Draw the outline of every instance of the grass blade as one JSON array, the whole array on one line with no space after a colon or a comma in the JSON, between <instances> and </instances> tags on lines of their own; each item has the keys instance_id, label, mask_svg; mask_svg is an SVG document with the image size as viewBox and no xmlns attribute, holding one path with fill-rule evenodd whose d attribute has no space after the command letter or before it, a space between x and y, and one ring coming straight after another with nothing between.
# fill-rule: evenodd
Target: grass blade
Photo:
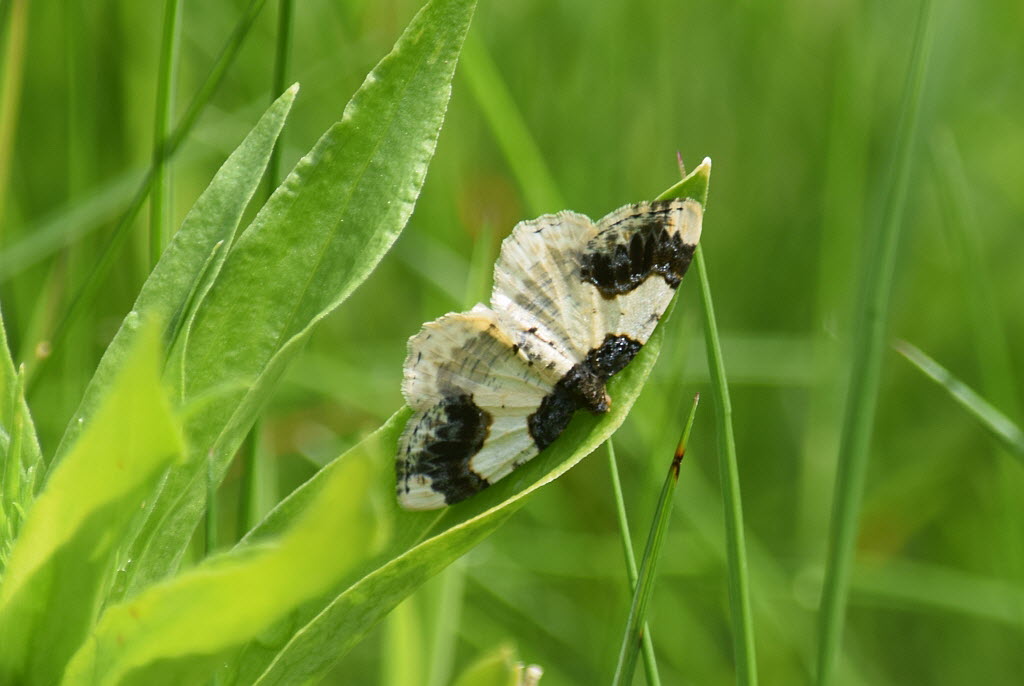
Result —
<instances>
[{"instance_id":1,"label":"grass blade","mask_svg":"<svg viewBox=\"0 0 1024 686\"><path fill-rule=\"evenodd\" d=\"M276 45L273 76L271 84L271 93L279 93L284 90L287 79L289 61L291 50L292 32L293 0L279 0L278 7ZM273 150L268 168L267 177L268 194L279 186L281 179L280 156L282 147L279 143Z\"/></svg>"},{"instance_id":2,"label":"grass blade","mask_svg":"<svg viewBox=\"0 0 1024 686\"><path fill-rule=\"evenodd\" d=\"M654 517L642 560L624 633L616 670L613 680L613 686L620 686L632 683L637 657L640 651L644 632L640 628L646 624L646 610L654 587L655 570L672 510L674 491L678 483L680 467L692 427L699 399L699 394L694 399L686 425L678 444L657 504Z\"/></svg>"},{"instance_id":3,"label":"grass blade","mask_svg":"<svg viewBox=\"0 0 1024 686\"><path fill-rule=\"evenodd\" d=\"M1013 455L1019 459L1024 460L1024 431L1009 418L932 358L915 346L905 341L900 341L895 344L897 351L922 372L942 387L966 410L973 416Z\"/></svg>"},{"instance_id":4,"label":"grass blade","mask_svg":"<svg viewBox=\"0 0 1024 686\"><path fill-rule=\"evenodd\" d=\"M610 477L615 504L618 525L625 558L629 583L634 592L637 587L638 573L624 500L615 453L612 439L606 443L608 454ZM648 625L645 620L640 635L642 652L646 677L648 686L659 686L661 682L657 667L653 644L653 637Z\"/></svg>"},{"instance_id":5,"label":"grass blade","mask_svg":"<svg viewBox=\"0 0 1024 686\"><path fill-rule=\"evenodd\" d=\"M181 11L180 0L165 0L165 10L163 22L163 31L157 79L157 91L153 137L152 167L153 171L153 191L150 197L150 227L149 242L150 268L156 265L168 241L169 226L172 220L171 207L173 199L173 185L169 167L163 153L175 104L176 76L180 38Z\"/></svg>"},{"instance_id":6,"label":"grass blade","mask_svg":"<svg viewBox=\"0 0 1024 686\"><path fill-rule=\"evenodd\" d=\"M712 395L716 411L720 477L722 484L731 611L733 623L733 645L736 667L737 683L750 686L757 683L756 661L745 544L743 529L742 503L732 422L732 411L727 379L702 246L698 244L694 258L704 312L705 344L711 381ZM690 197L699 198L706 203L711 165L710 159L706 159L692 174L660 197L675 197L684 185L691 184L686 190Z\"/></svg>"},{"instance_id":7,"label":"grass blade","mask_svg":"<svg viewBox=\"0 0 1024 686\"><path fill-rule=\"evenodd\" d=\"M1019 583L1000 577L990 577L944 566L906 560L889 558L864 561L855 565L851 587L861 605L877 603L886 606L908 607L933 616L945 613L955 613L968 620L977 619L999 623L1018 633L1024 630L1024 624L1019 609L1024 602L1024 590Z\"/></svg>"},{"instance_id":8,"label":"grass blade","mask_svg":"<svg viewBox=\"0 0 1024 686\"><path fill-rule=\"evenodd\" d=\"M84 311L89 308L112 267L129 235L129 230L156 181L158 168L151 166L136 192L128 208L122 216L88 276L50 337L50 347L55 350L62 345L70 327ZM184 139L191 131L196 121L220 84L241 48L243 42L266 0L252 0L217 59L207 78L200 87L180 121L161 148L158 166L162 167L174 154ZM29 368L29 388L42 371L47 361L55 358L54 354L36 361L35 365Z\"/></svg>"},{"instance_id":9,"label":"grass blade","mask_svg":"<svg viewBox=\"0 0 1024 686\"><path fill-rule=\"evenodd\" d=\"M737 684L752 686L757 683L756 659L746 554L746 546L743 528L742 501L732 423L732 410L724 364L714 313L710 287L702 247L698 246L694 259L700 284L705 316L705 339L712 382L711 386L718 424L719 469L722 488L726 530L726 542L731 610L733 626L733 646L736 663Z\"/></svg>"},{"instance_id":10,"label":"grass blade","mask_svg":"<svg viewBox=\"0 0 1024 686\"><path fill-rule=\"evenodd\" d=\"M14 149L15 133L17 129L25 53L25 46L28 23L28 0L11 0L0 7L0 47L2 54L0 85L0 215L3 214L11 186L9 179Z\"/></svg>"},{"instance_id":11,"label":"grass blade","mask_svg":"<svg viewBox=\"0 0 1024 686\"><path fill-rule=\"evenodd\" d=\"M866 267L856 314L855 336L846 411L839 450L828 557L820 610L818 657L816 679L819 686L831 684L840 646L857 528L881 374L881 365L897 249L901 232L921 99L932 43L931 1L922 0L908 72L904 104L895 140L896 147L891 182L886 184L886 198L881 217L882 223L866 253Z\"/></svg>"}]
</instances>

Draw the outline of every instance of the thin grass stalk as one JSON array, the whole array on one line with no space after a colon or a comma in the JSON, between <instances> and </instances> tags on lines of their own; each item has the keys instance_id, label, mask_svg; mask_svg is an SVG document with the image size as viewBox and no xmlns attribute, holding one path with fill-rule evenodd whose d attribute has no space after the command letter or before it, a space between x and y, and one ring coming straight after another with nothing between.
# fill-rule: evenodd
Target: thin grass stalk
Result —
<instances>
[{"instance_id":1,"label":"thin grass stalk","mask_svg":"<svg viewBox=\"0 0 1024 686\"><path fill-rule=\"evenodd\" d=\"M173 191L171 172L163 156L164 143L168 136L175 103L176 77L180 39L181 5L179 0L165 0L165 10L157 79L157 86L151 167L153 171L153 189L150 199L150 227L149 242L150 270L155 266L169 240Z\"/></svg>"},{"instance_id":2,"label":"thin grass stalk","mask_svg":"<svg viewBox=\"0 0 1024 686\"><path fill-rule=\"evenodd\" d=\"M868 24L864 5L858 2L837 7L834 42L835 60L827 78L833 91L827 102L828 114L821 185L821 226L828 226L828 240L821 240L814 258L816 267L812 286L816 332L812 339L812 358L806 362L814 372L802 429L795 514L795 537L801 555L807 559L819 559L824 553L828 529L827 513L830 503L829 485L834 481L834 464L820 458L822 454L833 454L839 441L844 390L836 381L845 370L849 341L836 338L825 323L838 318L845 321L853 307L849 297L849 284L854 281L856 261L851 259L861 248L865 209L865 187L871 175L868 171L871 152L869 123L876 103L865 95L874 66L864 58L863 43Z\"/></svg>"},{"instance_id":3,"label":"thin grass stalk","mask_svg":"<svg viewBox=\"0 0 1024 686\"><path fill-rule=\"evenodd\" d=\"M606 443L610 475L620 536L623 548L630 588L635 591L638 579L638 572L621 484L613 442L610 438ZM648 686L660 686L660 680L653 645L653 638L648 624L645 620L641 634L641 651L643 658L646 679Z\"/></svg>"},{"instance_id":4,"label":"thin grass stalk","mask_svg":"<svg viewBox=\"0 0 1024 686\"><path fill-rule=\"evenodd\" d=\"M894 162L881 217L881 225L866 253L865 270L856 316L851 369L844 422L840 443L829 547L820 609L819 638L816 683L821 686L832 683L842 635L856 535L881 376L881 367L897 249L901 233L921 100L932 41L931 2L923 0L918 15L901 116L896 134Z\"/></svg>"},{"instance_id":5,"label":"thin grass stalk","mask_svg":"<svg viewBox=\"0 0 1024 686\"><path fill-rule=\"evenodd\" d=\"M291 50L293 15L293 0L279 0L276 49L271 89L271 103L285 90ZM281 182L281 155L282 142L280 138L275 144L268 163L267 177L268 181L268 198Z\"/></svg>"},{"instance_id":6,"label":"thin grass stalk","mask_svg":"<svg viewBox=\"0 0 1024 686\"><path fill-rule=\"evenodd\" d=\"M699 399L698 394L694 399L684 430L678 443L659 498L642 560L624 633L615 674L612 682L613 686L624 686L632 683L637 657L641 649L647 607L653 591L656 566L667 529L674 500L673 495L679 479L680 467L692 427Z\"/></svg>"},{"instance_id":7,"label":"thin grass stalk","mask_svg":"<svg viewBox=\"0 0 1024 686\"><path fill-rule=\"evenodd\" d=\"M241 539L257 522L261 514L259 494L261 490L263 476L260 469L258 456L259 446L259 435L261 423L258 419L250 429L239 449L240 466L241 468L236 529L237 541Z\"/></svg>"},{"instance_id":8,"label":"thin grass stalk","mask_svg":"<svg viewBox=\"0 0 1024 686\"><path fill-rule=\"evenodd\" d=\"M915 346L905 341L898 341L895 345L897 351L926 375L947 391L959 404L979 421L1001 444L1010 454L1019 460L1024 460L1024 431L1013 421L939 363Z\"/></svg>"},{"instance_id":9,"label":"thin grass stalk","mask_svg":"<svg viewBox=\"0 0 1024 686\"><path fill-rule=\"evenodd\" d=\"M10 0L4 3L0 36L3 48L2 61L0 68L0 217L2 219L10 187L9 176L13 155L14 135L17 128L20 105L28 16L28 0ZM3 228L7 223L0 220L0 239L3 239Z\"/></svg>"},{"instance_id":10,"label":"thin grass stalk","mask_svg":"<svg viewBox=\"0 0 1024 686\"><path fill-rule=\"evenodd\" d=\"M50 347L55 350L62 345L72 323L91 306L106 277L116 261L129 234L129 230L156 181L155 167L151 165L135 194L127 210L118 223L87 278L50 337ZM225 77L227 70L236 58L247 35L266 0L252 0L230 36L206 79L193 98L184 115L161 147L158 159L161 165L174 154L186 136L191 132L195 122ZM51 356L37 359L28 369L28 388L30 393Z\"/></svg>"},{"instance_id":11,"label":"thin grass stalk","mask_svg":"<svg viewBox=\"0 0 1024 686\"><path fill-rule=\"evenodd\" d=\"M745 542L743 526L742 502L732 421L732 407L708 278L702 247L698 245L694 257L705 317L705 339L712 394L716 410L719 462L726 532L726 545L730 602L733 630L732 634L737 684L744 686L757 685L756 659Z\"/></svg>"}]
</instances>

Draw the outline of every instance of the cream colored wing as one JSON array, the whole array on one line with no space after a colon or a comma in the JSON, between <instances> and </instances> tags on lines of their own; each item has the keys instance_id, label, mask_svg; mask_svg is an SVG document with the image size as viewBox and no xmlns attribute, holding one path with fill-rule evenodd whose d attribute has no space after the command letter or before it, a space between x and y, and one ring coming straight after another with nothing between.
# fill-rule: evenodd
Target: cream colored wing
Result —
<instances>
[{"instance_id":1,"label":"cream colored wing","mask_svg":"<svg viewBox=\"0 0 1024 686\"><path fill-rule=\"evenodd\" d=\"M519 224L504 242L496 267L491 304L527 358L556 358L559 364L556 370L563 375L608 344L610 337L626 338L639 345L645 344L670 301L687 268L700 235L702 207L693 200L672 200L624 206L594 224L582 214L563 212Z\"/></svg>"},{"instance_id":2,"label":"cream colored wing","mask_svg":"<svg viewBox=\"0 0 1024 686\"><path fill-rule=\"evenodd\" d=\"M396 464L398 499L408 509L430 509L457 502L490 485L539 453L540 447L531 430L531 417L535 424L545 398L552 393L554 382L540 368L523 359L491 310L479 305L468 313L448 314L424 326L422 331L410 339L402 391L414 412L400 440Z\"/></svg>"},{"instance_id":3,"label":"cream colored wing","mask_svg":"<svg viewBox=\"0 0 1024 686\"><path fill-rule=\"evenodd\" d=\"M497 264L490 308L479 305L468 313L450 314L428 324L410 340L402 391L415 412L400 439L396 462L398 498L409 509L431 509L458 502L497 481L544 449L561 434L578 408L602 414L610 407L604 383L627 365L651 335L689 264L701 230L702 206L691 200L631 204L612 213L595 224L581 214L563 212L519 224L504 242Z\"/></svg>"}]
</instances>

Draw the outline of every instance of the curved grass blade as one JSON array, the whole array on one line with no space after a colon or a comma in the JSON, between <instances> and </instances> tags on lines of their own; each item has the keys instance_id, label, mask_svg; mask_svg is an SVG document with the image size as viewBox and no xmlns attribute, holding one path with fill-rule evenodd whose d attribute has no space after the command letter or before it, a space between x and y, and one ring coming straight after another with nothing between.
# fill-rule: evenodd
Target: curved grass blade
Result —
<instances>
[{"instance_id":1,"label":"curved grass blade","mask_svg":"<svg viewBox=\"0 0 1024 686\"><path fill-rule=\"evenodd\" d=\"M678 444L659 498L633 594L633 598L624 633L615 674L612 682L613 686L620 686L632 683L636 663L645 633L647 606L653 591L655 570L668 525L673 504L673 495L679 479L680 467L692 427L699 400L699 394L694 399L688 419Z\"/></svg>"},{"instance_id":2,"label":"curved grass blade","mask_svg":"<svg viewBox=\"0 0 1024 686\"><path fill-rule=\"evenodd\" d=\"M610 476L620 534L627 570L627 575L631 589L635 589L638 581L638 572L621 485L613 442L610 438L606 444L608 455ZM641 630L642 652L645 670L645 675L648 686L660 686L661 682L654 652L652 634L648 625L644 622Z\"/></svg>"},{"instance_id":3,"label":"curved grass blade","mask_svg":"<svg viewBox=\"0 0 1024 686\"><path fill-rule=\"evenodd\" d=\"M15 544L0 590L0 683L56 684L70 655L77 649L92 624L115 571L119 549L134 517L162 470L185 454L178 422L173 416L159 375L162 361L158 322L136 323L141 329L107 387L92 418L62 462L54 468L44 488L29 510L23 529Z\"/></svg>"},{"instance_id":4,"label":"curved grass blade","mask_svg":"<svg viewBox=\"0 0 1024 686\"><path fill-rule=\"evenodd\" d=\"M421 189L447 108L455 66L475 5L475 0L432 0L415 17L390 52L367 77L346 108L341 120L332 126L289 175L230 249L223 266L199 305L182 350L182 392L185 405L196 403L185 428L192 450L207 458L214 483L218 483L277 379L319 321L336 308L369 276L405 225ZM198 461L170 474L133 551L128 590L139 588L175 568L205 508L207 466ZM206 403L196 412L200 398Z\"/></svg>"},{"instance_id":5,"label":"curved grass blade","mask_svg":"<svg viewBox=\"0 0 1024 686\"><path fill-rule=\"evenodd\" d=\"M896 350L923 373L942 387L966 410L972 415L1016 458L1024 460L1024 431L1009 418L980 395L957 378L948 370L914 345L904 341L898 341L895 345Z\"/></svg>"}]
</instances>

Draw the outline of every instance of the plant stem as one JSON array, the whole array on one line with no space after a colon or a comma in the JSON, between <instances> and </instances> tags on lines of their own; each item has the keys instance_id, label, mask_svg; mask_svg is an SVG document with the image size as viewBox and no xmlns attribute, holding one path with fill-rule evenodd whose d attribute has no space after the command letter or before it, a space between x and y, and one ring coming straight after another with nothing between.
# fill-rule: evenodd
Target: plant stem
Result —
<instances>
[{"instance_id":1,"label":"plant stem","mask_svg":"<svg viewBox=\"0 0 1024 686\"><path fill-rule=\"evenodd\" d=\"M179 0L165 0L165 9L160 57L158 69L152 156L151 166L153 171L153 191L150 197L150 230L149 241L150 269L156 265L169 239L169 233L172 220L173 185L167 159L163 157L163 148L168 135L175 102L176 71L180 38L181 5Z\"/></svg>"},{"instance_id":2,"label":"plant stem","mask_svg":"<svg viewBox=\"0 0 1024 686\"><path fill-rule=\"evenodd\" d=\"M638 579L638 573L624 501L613 443L610 438L606 443L611 481L619 529L627 570L630 587L635 592ZM645 620L641 634L642 650L646 677L648 686L660 686L660 678L657 667L653 646L653 638L649 627Z\"/></svg>"},{"instance_id":3,"label":"plant stem","mask_svg":"<svg viewBox=\"0 0 1024 686\"><path fill-rule=\"evenodd\" d=\"M733 644L737 684L752 686L757 684L756 658L743 525L742 502L732 422L732 411L727 380L702 247L698 245L694 257L705 317L705 338L713 401L716 408L719 461L726 531L726 545L730 601L733 629Z\"/></svg>"},{"instance_id":4,"label":"plant stem","mask_svg":"<svg viewBox=\"0 0 1024 686\"><path fill-rule=\"evenodd\" d=\"M271 89L271 103L284 91L288 71L292 33L293 0L279 0L276 50ZM272 150L268 165L267 175L268 183L268 197L277 187L281 181L280 160L280 155L282 144L280 138Z\"/></svg>"},{"instance_id":5,"label":"plant stem","mask_svg":"<svg viewBox=\"0 0 1024 686\"><path fill-rule=\"evenodd\" d=\"M50 337L50 348L55 352L61 347L70 327L84 311L88 310L112 267L116 261L129 234L128 230L132 225L156 180L155 167L151 166L136 192L127 210L118 223L87 278ZM265 0L252 0L244 13L206 79L194 97L185 113L160 150L159 159L161 163L171 157L192 129L198 117L219 86L238 53ZM49 361L56 356L51 354L47 357L36 359L34 365L28 367L27 388L31 391Z\"/></svg>"},{"instance_id":6,"label":"plant stem","mask_svg":"<svg viewBox=\"0 0 1024 686\"><path fill-rule=\"evenodd\" d=\"M889 310L896 254L901 232L921 98L931 44L930 0L923 0L920 7L901 117L895 137L895 156L891 181L884 186L887 190L881 226L866 254L865 270L856 318L846 413L840 444L829 548L820 608L817 685L825 686L831 683L841 641L856 535L881 376L881 362Z\"/></svg>"},{"instance_id":7,"label":"plant stem","mask_svg":"<svg viewBox=\"0 0 1024 686\"><path fill-rule=\"evenodd\" d=\"M680 467L692 427L699 399L698 394L694 399L686 425L676 449L661 492L642 560L619 655L616 671L612 682L613 686L621 686L632 683L637 657L641 647L647 607L653 591L655 570L668 525L673 502L673 494L678 483Z\"/></svg>"}]
</instances>

